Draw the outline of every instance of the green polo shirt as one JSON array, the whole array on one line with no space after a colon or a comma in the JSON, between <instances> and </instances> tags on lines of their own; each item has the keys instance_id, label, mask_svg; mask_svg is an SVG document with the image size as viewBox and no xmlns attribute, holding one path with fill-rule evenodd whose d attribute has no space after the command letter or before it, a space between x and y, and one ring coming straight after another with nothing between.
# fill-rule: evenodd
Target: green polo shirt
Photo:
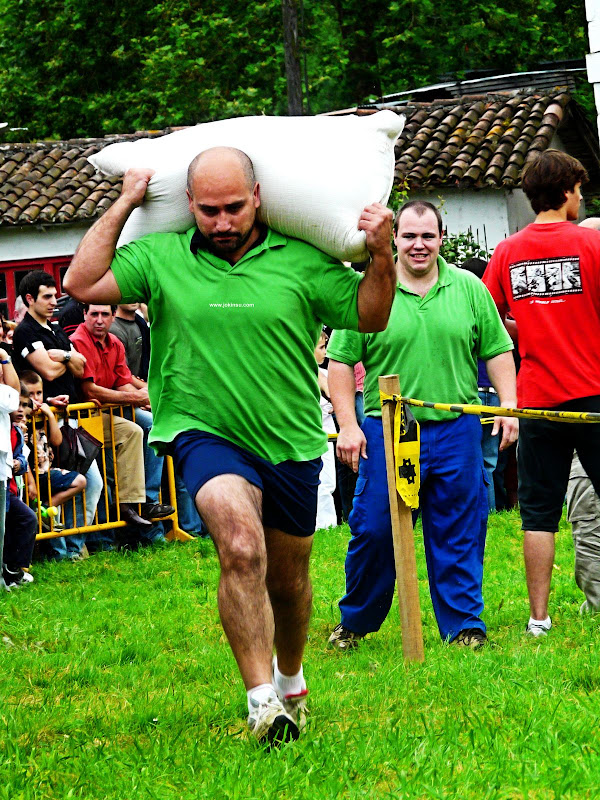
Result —
<instances>
[{"instance_id":1,"label":"green polo shirt","mask_svg":"<svg viewBox=\"0 0 600 800\"><path fill-rule=\"evenodd\" d=\"M398 283L389 322L385 331L365 334L351 331L334 331L327 349L328 357L351 366L362 361L366 371L364 390L365 413L372 416L381 416L378 381L380 375L399 374L401 392L405 396L428 401L448 403L478 403L477 358L488 360L513 348L512 342L500 318L489 291L479 279L469 272L450 265L438 257L439 279L424 298ZM449 413L431 409L411 407L418 421L450 419Z\"/></svg>"},{"instance_id":2,"label":"green polo shirt","mask_svg":"<svg viewBox=\"0 0 600 800\"><path fill-rule=\"evenodd\" d=\"M319 457L326 449L326 436L322 430L315 348L323 323L333 327L358 329L357 295L360 277L349 268L306 243L269 230L265 239L233 265L202 248L195 255L190 248L195 227L183 234L165 233L150 235L118 249L111 266L124 302L147 302L151 324L151 349L149 391L154 419L150 440L160 453L181 431L200 430L219 435L276 464L285 460L301 461Z\"/></svg>"}]
</instances>

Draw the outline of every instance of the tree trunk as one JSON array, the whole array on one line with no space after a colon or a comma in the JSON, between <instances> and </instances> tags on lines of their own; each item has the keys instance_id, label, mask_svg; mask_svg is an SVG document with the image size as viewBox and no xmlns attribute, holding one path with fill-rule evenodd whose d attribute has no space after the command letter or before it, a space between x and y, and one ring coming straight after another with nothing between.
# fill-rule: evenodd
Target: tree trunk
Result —
<instances>
[{"instance_id":1,"label":"tree trunk","mask_svg":"<svg viewBox=\"0 0 600 800\"><path fill-rule=\"evenodd\" d=\"M282 10L284 41L285 65L287 82L288 114L292 116L303 115L302 96L301 71L298 42L298 27L297 0L282 0Z\"/></svg>"},{"instance_id":2,"label":"tree trunk","mask_svg":"<svg viewBox=\"0 0 600 800\"><path fill-rule=\"evenodd\" d=\"M336 10L342 36L348 55L348 65L345 77L345 84L348 90L348 97L355 103L362 103L370 96L381 96L381 83L379 74L376 29L376 24L382 14L385 4L380 0L347 0L343 3L339 0L335 0L334 5Z\"/></svg>"}]
</instances>

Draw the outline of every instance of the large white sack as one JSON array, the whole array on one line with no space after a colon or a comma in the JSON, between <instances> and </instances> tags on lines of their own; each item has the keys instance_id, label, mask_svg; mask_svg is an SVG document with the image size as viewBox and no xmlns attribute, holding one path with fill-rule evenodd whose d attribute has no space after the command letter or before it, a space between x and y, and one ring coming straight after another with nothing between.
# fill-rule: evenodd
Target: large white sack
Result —
<instances>
[{"instance_id":1,"label":"large white sack","mask_svg":"<svg viewBox=\"0 0 600 800\"><path fill-rule=\"evenodd\" d=\"M122 175L129 167L146 167L155 170L143 205L131 214L119 239L121 245L152 232L183 232L194 224L185 193L187 168L192 159L203 150L219 145L240 148L252 159L261 189L260 219L275 230L306 241L341 260L360 261L368 257L364 233L356 227L363 208L374 201L386 204L392 187L394 170L394 144L402 130L405 118L387 109L369 116L319 117L242 117L202 124L154 139L143 139L109 145L88 160L105 175Z\"/></svg>"}]
</instances>

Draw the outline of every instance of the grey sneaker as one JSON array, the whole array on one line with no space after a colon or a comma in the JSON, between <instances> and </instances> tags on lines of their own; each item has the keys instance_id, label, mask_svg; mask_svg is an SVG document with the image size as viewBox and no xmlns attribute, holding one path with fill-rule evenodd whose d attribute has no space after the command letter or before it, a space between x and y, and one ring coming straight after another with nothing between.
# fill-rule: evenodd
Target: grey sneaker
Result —
<instances>
[{"instance_id":1,"label":"grey sneaker","mask_svg":"<svg viewBox=\"0 0 600 800\"><path fill-rule=\"evenodd\" d=\"M546 636L550 630L552 626L551 620L547 625L542 622L535 622L531 621L526 625L525 633L530 636L537 638L542 636Z\"/></svg>"},{"instance_id":2,"label":"grey sneaker","mask_svg":"<svg viewBox=\"0 0 600 800\"><path fill-rule=\"evenodd\" d=\"M307 719L308 711L306 703L306 699L308 694L308 689L305 688L303 691L297 694L286 694L281 699L282 704L287 713L295 720L300 732L305 728Z\"/></svg>"},{"instance_id":3,"label":"grey sneaker","mask_svg":"<svg viewBox=\"0 0 600 800\"><path fill-rule=\"evenodd\" d=\"M308 694L308 690L305 683L301 692L295 694L291 693L287 694L283 693L277 684L275 677L275 669L276 659L274 656L272 664L272 682L278 697L282 704L287 714L295 720L300 732L306 725L308 711L306 704L306 698Z\"/></svg>"},{"instance_id":4,"label":"grey sneaker","mask_svg":"<svg viewBox=\"0 0 600 800\"><path fill-rule=\"evenodd\" d=\"M252 733L259 742L277 745L298 739L299 727L274 693L266 702L260 703L251 698L250 702L252 707L248 717L248 724Z\"/></svg>"},{"instance_id":5,"label":"grey sneaker","mask_svg":"<svg viewBox=\"0 0 600 800\"><path fill-rule=\"evenodd\" d=\"M329 638L328 643L332 648L345 652L356 648L360 640L364 638L364 634L355 633L346 628L342 623L339 623L333 630Z\"/></svg>"},{"instance_id":6,"label":"grey sneaker","mask_svg":"<svg viewBox=\"0 0 600 800\"><path fill-rule=\"evenodd\" d=\"M460 631L453 643L460 647L465 647L474 650L478 650L485 646L488 640L485 632L479 628L469 628Z\"/></svg>"}]
</instances>

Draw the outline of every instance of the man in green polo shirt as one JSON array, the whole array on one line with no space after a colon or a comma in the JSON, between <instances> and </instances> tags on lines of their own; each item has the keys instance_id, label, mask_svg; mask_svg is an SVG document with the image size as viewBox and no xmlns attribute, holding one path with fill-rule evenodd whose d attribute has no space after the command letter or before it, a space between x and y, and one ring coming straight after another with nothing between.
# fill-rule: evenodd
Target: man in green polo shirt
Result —
<instances>
[{"instance_id":1,"label":"man in green polo shirt","mask_svg":"<svg viewBox=\"0 0 600 800\"><path fill-rule=\"evenodd\" d=\"M340 602L341 622L331 634L330 644L340 650L352 649L366 633L378 630L389 610L393 595L395 574L378 383L378 375L399 374L403 396L443 403L478 403L477 358L484 360L503 407L516 405L516 384L511 342L487 289L473 274L449 265L439 255L442 238L442 221L438 210L431 204L415 201L405 204L397 214L394 231L397 250L397 288L388 326L384 332L334 331L328 348L330 392L340 429L337 447L339 459L359 473L349 522L352 534L346 560L346 593ZM479 418L422 408L412 409L421 427L421 481L420 502L431 596L441 638L476 649L486 642L486 629L480 615L483 610L482 583L487 511ZM353 366L361 360L365 368L364 398L366 418L361 431L355 417ZM498 417L493 424L496 435L502 426L502 447L508 446L518 435L516 420Z\"/></svg>"},{"instance_id":2,"label":"man in green polo shirt","mask_svg":"<svg viewBox=\"0 0 600 800\"><path fill-rule=\"evenodd\" d=\"M194 159L188 171L188 200L197 225L185 234L153 234L114 251L118 237L132 210L143 202L151 170L130 170L124 177L122 195L84 237L63 282L68 292L83 302L147 302L152 325L149 393L155 421L150 440L159 450L170 450L213 539L220 561L219 607L221 619L247 689L250 729L259 740L278 741L296 738L303 721L307 690L301 669L310 613L311 599L308 564L316 518L318 477L327 439L322 429L314 349L323 325L365 331L384 330L393 298L395 275L391 246L392 213L377 203L365 208L359 220L372 258L364 278L307 244L267 229L256 220L261 194L248 156L231 148L212 148Z\"/></svg>"}]
</instances>

